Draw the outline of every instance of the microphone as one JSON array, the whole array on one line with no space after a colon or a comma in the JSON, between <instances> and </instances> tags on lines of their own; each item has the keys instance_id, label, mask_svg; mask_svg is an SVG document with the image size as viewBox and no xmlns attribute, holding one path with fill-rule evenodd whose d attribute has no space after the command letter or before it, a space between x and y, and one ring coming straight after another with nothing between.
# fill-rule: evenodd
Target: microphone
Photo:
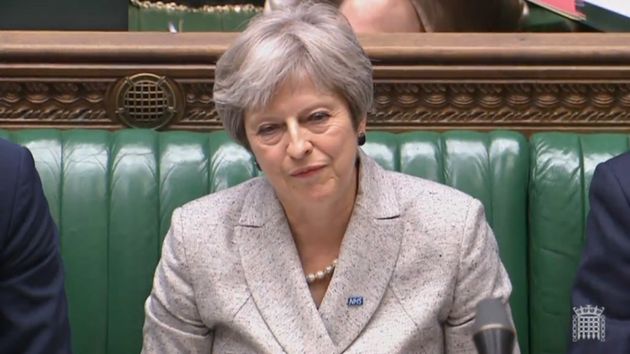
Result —
<instances>
[{"instance_id":1,"label":"microphone","mask_svg":"<svg viewBox=\"0 0 630 354\"><path fill-rule=\"evenodd\" d=\"M473 329L473 338L478 354L512 354L515 342L515 331L508 317L507 311L500 299L484 299L477 304L476 317Z\"/></svg>"}]
</instances>

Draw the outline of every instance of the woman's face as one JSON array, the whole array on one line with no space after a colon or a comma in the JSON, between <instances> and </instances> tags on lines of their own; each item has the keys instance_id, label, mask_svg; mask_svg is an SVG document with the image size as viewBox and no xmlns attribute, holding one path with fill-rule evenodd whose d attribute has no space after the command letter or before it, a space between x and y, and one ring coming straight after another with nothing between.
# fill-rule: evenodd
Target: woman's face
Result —
<instances>
[{"instance_id":1,"label":"woman's face","mask_svg":"<svg viewBox=\"0 0 630 354\"><path fill-rule=\"evenodd\" d=\"M251 149L263 171L282 201L325 201L334 202L354 198L356 178L357 134L353 126L350 111L344 99L337 94L321 91L309 80L292 80L280 86L269 105L263 110L245 113L245 130ZM359 126L359 131L365 131L365 118Z\"/></svg>"}]
</instances>

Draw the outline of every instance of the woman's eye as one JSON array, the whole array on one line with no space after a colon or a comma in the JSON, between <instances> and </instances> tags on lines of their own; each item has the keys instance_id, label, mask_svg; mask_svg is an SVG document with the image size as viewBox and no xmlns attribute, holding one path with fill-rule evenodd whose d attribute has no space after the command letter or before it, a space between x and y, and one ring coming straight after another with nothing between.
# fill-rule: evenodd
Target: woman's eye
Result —
<instances>
[{"instance_id":1,"label":"woman's eye","mask_svg":"<svg viewBox=\"0 0 630 354\"><path fill-rule=\"evenodd\" d=\"M324 112L316 112L309 116L309 121L316 122L321 122L327 120L330 116L328 113Z\"/></svg>"},{"instance_id":2,"label":"woman's eye","mask_svg":"<svg viewBox=\"0 0 630 354\"><path fill-rule=\"evenodd\" d=\"M259 126L258 133L260 135L267 135L272 134L277 131L278 127L277 125L264 125L260 127Z\"/></svg>"}]
</instances>

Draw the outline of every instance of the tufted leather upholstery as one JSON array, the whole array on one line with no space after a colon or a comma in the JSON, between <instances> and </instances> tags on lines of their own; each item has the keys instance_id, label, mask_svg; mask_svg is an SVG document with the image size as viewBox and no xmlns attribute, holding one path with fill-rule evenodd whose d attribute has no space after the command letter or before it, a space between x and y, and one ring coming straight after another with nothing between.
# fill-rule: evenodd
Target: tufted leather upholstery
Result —
<instances>
[{"instance_id":1,"label":"tufted leather upholstery","mask_svg":"<svg viewBox=\"0 0 630 354\"><path fill-rule=\"evenodd\" d=\"M168 227L173 209L191 199L240 183L258 173L248 152L228 139L225 133L157 132L145 130L123 130L112 132L93 130L39 130L0 131L0 136L27 146L33 153L53 215L60 229L75 353L138 353L140 348L144 301L150 290L153 272L158 260L162 239ZM439 181L469 193L482 201L499 243L501 255L514 287L511 303L523 353L563 353L567 341L570 316L569 293L582 246L588 184L596 163L628 149L628 136L622 135L538 134L528 140L518 133L502 131L487 133L460 131L443 133L417 132L397 134L370 131L364 150L386 168Z\"/></svg>"}]
</instances>

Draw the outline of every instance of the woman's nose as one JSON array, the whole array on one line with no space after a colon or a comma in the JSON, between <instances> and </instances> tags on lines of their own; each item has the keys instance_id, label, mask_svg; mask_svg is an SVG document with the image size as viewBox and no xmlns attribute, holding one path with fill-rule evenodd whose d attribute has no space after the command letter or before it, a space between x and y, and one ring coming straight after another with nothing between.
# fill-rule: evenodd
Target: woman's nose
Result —
<instances>
[{"instance_id":1,"label":"woman's nose","mask_svg":"<svg viewBox=\"0 0 630 354\"><path fill-rule=\"evenodd\" d=\"M309 134L306 130L301 128L297 122L290 122L286 125L288 126L289 142L287 149L287 152L289 156L295 159L300 159L304 157L309 154L312 150L312 144L309 138Z\"/></svg>"}]
</instances>

